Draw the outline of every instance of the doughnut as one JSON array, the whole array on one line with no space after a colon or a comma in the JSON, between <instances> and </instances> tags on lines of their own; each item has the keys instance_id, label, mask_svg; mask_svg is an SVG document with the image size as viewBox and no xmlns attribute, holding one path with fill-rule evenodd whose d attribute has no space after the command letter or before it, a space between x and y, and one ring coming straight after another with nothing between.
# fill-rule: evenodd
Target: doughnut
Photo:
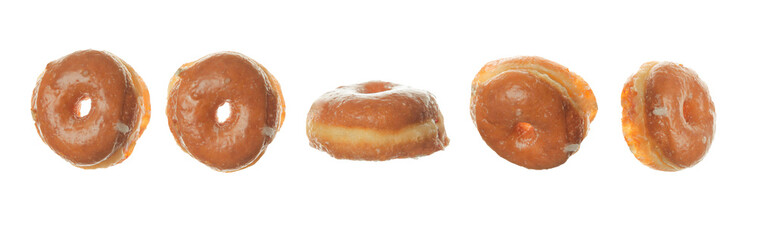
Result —
<instances>
[{"instance_id":1,"label":"doughnut","mask_svg":"<svg viewBox=\"0 0 757 240\"><path fill-rule=\"evenodd\" d=\"M714 133L715 110L706 85L694 71L679 64L668 62L653 62L644 63L637 73L631 76L624 86L621 96L622 112L622 126L624 137L631 151L640 162L651 168L664 171L676 171L693 166L701 161L711 145Z\"/></svg>"},{"instance_id":2,"label":"doughnut","mask_svg":"<svg viewBox=\"0 0 757 240\"><path fill-rule=\"evenodd\" d=\"M40 76L34 89L31 104L31 111L38 135L54 152L76 167L87 169L104 168L120 163L129 157L138 139L146 128L150 118L150 107L149 94L145 84L133 68L121 59L108 52L93 50L85 50L72 53L47 64L46 68ZM88 112L81 112L81 104L88 100L91 106Z\"/></svg>"},{"instance_id":3,"label":"doughnut","mask_svg":"<svg viewBox=\"0 0 757 240\"><path fill-rule=\"evenodd\" d=\"M549 169L565 163L570 156L578 151L580 144L586 135L590 124L597 112L597 105L594 94L588 84L579 76L571 72L565 67L541 57L515 57L488 62L473 79L470 107L470 113L474 123L486 144L500 156L508 161L529 169Z\"/></svg>"},{"instance_id":4,"label":"doughnut","mask_svg":"<svg viewBox=\"0 0 757 240\"><path fill-rule=\"evenodd\" d=\"M443 118L433 95L427 91L415 89L394 83L378 81L373 81L347 86L342 86L324 94L313 103L307 117L307 136L312 147L325 152L338 159L381 161L398 158L414 158L431 154L444 148L450 143L445 131Z\"/></svg>"},{"instance_id":5,"label":"doughnut","mask_svg":"<svg viewBox=\"0 0 757 240\"><path fill-rule=\"evenodd\" d=\"M231 52L221 52L208 55L196 61L182 65L169 82L168 100L166 111L170 129L178 145L192 157L211 168L221 172L231 172L243 169L254 164L263 154L279 130L284 119L285 109L284 101L279 83L269 71L257 62L239 53ZM227 119L220 121L216 115L218 108L228 103L230 113Z\"/></svg>"}]
</instances>

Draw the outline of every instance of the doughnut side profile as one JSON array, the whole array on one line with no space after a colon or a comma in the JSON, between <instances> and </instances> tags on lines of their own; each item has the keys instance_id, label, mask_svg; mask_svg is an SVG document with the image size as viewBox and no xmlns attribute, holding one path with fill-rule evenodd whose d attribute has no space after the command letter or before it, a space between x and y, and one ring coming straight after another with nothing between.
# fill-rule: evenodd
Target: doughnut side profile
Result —
<instances>
[{"instance_id":1,"label":"doughnut side profile","mask_svg":"<svg viewBox=\"0 0 757 240\"><path fill-rule=\"evenodd\" d=\"M253 60L239 53L231 52L219 52L204 57L196 61L185 64L179 68L169 83L168 102L166 109L170 129L178 145L191 156L209 167L222 172L231 172L243 169L254 164L263 154L279 130L284 120L285 106L279 83L268 70ZM231 109L227 119L220 121L216 114L219 107L227 103Z\"/></svg>"},{"instance_id":2,"label":"doughnut side profile","mask_svg":"<svg viewBox=\"0 0 757 240\"><path fill-rule=\"evenodd\" d=\"M150 100L146 85L130 65L114 55L104 51L84 50L72 53L48 64L45 70L40 76L33 92L31 112L38 134L50 148L73 165L84 169L105 168L122 162L130 155L138 139L146 128L150 118ZM83 101L90 101L90 111L86 113L79 112Z\"/></svg>"},{"instance_id":3,"label":"doughnut side profile","mask_svg":"<svg viewBox=\"0 0 757 240\"><path fill-rule=\"evenodd\" d=\"M311 146L325 152L338 159L368 160L379 161L400 158L412 158L428 155L445 148L450 143L444 128L444 121L435 99L429 92L387 82L373 81L354 85L343 86L324 94L313 103L307 117L307 134Z\"/></svg>"},{"instance_id":4,"label":"doughnut side profile","mask_svg":"<svg viewBox=\"0 0 757 240\"><path fill-rule=\"evenodd\" d=\"M624 86L621 97L621 103L623 110L622 122L624 137L631 151L640 162L654 169L665 171L676 171L693 166L701 161L711 145L715 128L714 124L715 110L707 88L695 72L679 64L668 62L649 62L642 65L638 72L629 78L628 82Z\"/></svg>"},{"instance_id":5,"label":"doughnut side profile","mask_svg":"<svg viewBox=\"0 0 757 240\"><path fill-rule=\"evenodd\" d=\"M591 88L583 79L557 63L538 57L516 57L489 62L482 68L473 80L471 97L470 114L483 140L500 156L515 164L531 169L549 169L565 163L570 156L578 151L580 144L586 135L590 124L597 112L597 104Z\"/></svg>"}]
</instances>

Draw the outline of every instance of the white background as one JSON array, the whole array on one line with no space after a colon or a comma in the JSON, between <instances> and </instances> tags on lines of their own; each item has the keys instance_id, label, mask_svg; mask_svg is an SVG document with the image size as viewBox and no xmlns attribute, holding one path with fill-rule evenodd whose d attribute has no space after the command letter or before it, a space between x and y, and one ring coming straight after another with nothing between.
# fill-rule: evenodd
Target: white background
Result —
<instances>
[{"instance_id":1,"label":"white background","mask_svg":"<svg viewBox=\"0 0 757 240\"><path fill-rule=\"evenodd\" d=\"M180 238L335 239L488 239L514 238L579 239L655 238L754 239L757 220L755 137L755 22L755 6L723 0L711 5L686 2L630 1L626 3L559 1L550 2L504 1L452 4L433 2L378 1L374 3L330 2L221 3L216 1L170 3L30 2L0 3L0 53L2 125L0 168L0 239L176 239ZM487 61L518 55L537 55L556 61L582 76L594 90L600 110L578 152L560 167L543 171L527 170L502 159L486 146L469 117L470 82ZM280 80L287 106L284 126L257 165L231 174L217 173L183 153L171 137L164 111L168 81L180 65L219 50L236 50L260 62ZM29 104L37 76L48 62L75 51L88 48L111 51L132 65L147 83L152 100L152 119L130 158L116 167L85 171L72 166L52 152L35 133ZM370 80L386 80L428 90L437 96L451 142L445 150L426 157L378 162L337 160L308 146L304 119L313 99L336 87ZM717 111L716 136L707 157L695 167L674 173L654 171L635 160L622 137L620 95L624 82L647 60L675 61L695 70L709 87Z\"/></svg>"}]
</instances>

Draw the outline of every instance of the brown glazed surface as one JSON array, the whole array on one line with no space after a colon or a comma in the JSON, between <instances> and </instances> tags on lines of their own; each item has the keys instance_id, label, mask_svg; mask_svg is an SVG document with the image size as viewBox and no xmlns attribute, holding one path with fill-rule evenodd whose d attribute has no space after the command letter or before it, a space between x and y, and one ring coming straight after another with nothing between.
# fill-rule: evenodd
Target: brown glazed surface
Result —
<instances>
[{"instance_id":1,"label":"brown glazed surface","mask_svg":"<svg viewBox=\"0 0 757 240\"><path fill-rule=\"evenodd\" d=\"M440 114L434 98L427 92L387 82L373 81L360 84L340 87L323 95L313 103L309 116L310 121L346 127L356 127L383 130L398 130L410 125L437 118Z\"/></svg>"},{"instance_id":2,"label":"brown glazed surface","mask_svg":"<svg viewBox=\"0 0 757 240\"><path fill-rule=\"evenodd\" d=\"M714 105L710 97L706 86L699 78L695 72L678 64L667 62L651 62L644 65L640 72L647 70L648 74L638 73L630 78L624 89L622 96L624 135L632 151L639 160L646 165L655 169L667 171L674 171L693 166L703 158L710 146L713 138L715 113ZM640 89L644 89L643 95L636 91ZM645 86L634 86L639 83Z\"/></svg>"},{"instance_id":3,"label":"brown glazed surface","mask_svg":"<svg viewBox=\"0 0 757 240\"><path fill-rule=\"evenodd\" d=\"M32 113L38 133L44 142L58 154L77 167L86 168L98 168L111 166L121 162L129 156L137 140L149 121L150 112L149 95L143 82L130 66L115 56L107 52L92 50L84 50L75 52L48 64L46 69L40 77L32 97ZM83 116L79 116L79 106L84 99L91 99L91 110Z\"/></svg>"},{"instance_id":4,"label":"brown glazed surface","mask_svg":"<svg viewBox=\"0 0 757 240\"><path fill-rule=\"evenodd\" d=\"M209 55L197 61L186 64L177 71L169 87L168 104L166 110L170 128L177 142L182 149L201 162L214 169L227 172L239 170L254 164L261 156L279 129L284 118L284 103L279 84L269 72L256 62L239 53L221 52ZM230 113L227 121L219 122L216 116L217 108L226 102L230 107Z\"/></svg>"},{"instance_id":5,"label":"brown glazed surface","mask_svg":"<svg viewBox=\"0 0 757 240\"><path fill-rule=\"evenodd\" d=\"M596 103L590 88L580 77L568 71L568 69L548 60L537 57L519 57L489 62L479 73L473 83L471 105L471 115L483 139L497 154L511 162L530 169L546 169L558 166L566 162L569 156L575 153L587 133L589 124L596 113Z\"/></svg>"},{"instance_id":6,"label":"brown glazed surface","mask_svg":"<svg viewBox=\"0 0 757 240\"><path fill-rule=\"evenodd\" d=\"M443 149L449 142L444 129L443 118L433 95L428 92L388 82L372 81L364 83L340 87L324 94L313 103L307 117L307 133L312 147L326 152L338 159L373 160L384 160L424 156Z\"/></svg>"}]
</instances>

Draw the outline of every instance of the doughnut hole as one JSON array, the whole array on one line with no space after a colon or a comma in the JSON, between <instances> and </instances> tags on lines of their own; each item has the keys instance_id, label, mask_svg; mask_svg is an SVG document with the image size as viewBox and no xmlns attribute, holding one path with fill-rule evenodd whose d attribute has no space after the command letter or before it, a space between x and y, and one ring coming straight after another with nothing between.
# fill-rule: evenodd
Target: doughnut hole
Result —
<instances>
[{"instance_id":1,"label":"doughnut hole","mask_svg":"<svg viewBox=\"0 0 757 240\"><path fill-rule=\"evenodd\" d=\"M76 102L74 112L76 117L80 118L84 118L89 115L92 106L92 102L91 98L87 96L84 96Z\"/></svg>"},{"instance_id":2,"label":"doughnut hole","mask_svg":"<svg viewBox=\"0 0 757 240\"><path fill-rule=\"evenodd\" d=\"M698 90L692 92L698 92L696 93L692 93L690 97L685 98L681 104L681 109L683 116L684 120L688 125L693 126L699 126L706 122L705 119L706 114L702 114L709 110L705 109L705 107L707 104L706 96L702 96L700 90L702 89L697 89L696 86L692 86L692 90Z\"/></svg>"},{"instance_id":3,"label":"doughnut hole","mask_svg":"<svg viewBox=\"0 0 757 240\"><path fill-rule=\"evenodd\" d=\"M521 147L528 146L532 145L536 139L536 132L531 124L524 122L520 122L515 125L514 136L516 136L516 147L523 148Z\"/></svg>"},{"instance_id":4,"label":"doughnut hole","mask_svg":"<svg viewBox=\"0 0 757 240\"><path fill-rule=\"evenodd\" d=\"M369 82L365 83L361 89L358 89L358 93L365 94L369 94L378 93L386 91L391 90L393 86L392 84L388 82L372 81L373 82Z\"/></svg>"},{"instance_id":5,"label":"doughnut hole","mask_svg":"<svg viewBox=\"0 0 757 240\"><path fill-rule=\"evenodd\" d=\"M216 122L219 124L223 124L227 122L231 115L231 103L227 100L221 103L216 109Z\"/></svg>"}]
</instances>

